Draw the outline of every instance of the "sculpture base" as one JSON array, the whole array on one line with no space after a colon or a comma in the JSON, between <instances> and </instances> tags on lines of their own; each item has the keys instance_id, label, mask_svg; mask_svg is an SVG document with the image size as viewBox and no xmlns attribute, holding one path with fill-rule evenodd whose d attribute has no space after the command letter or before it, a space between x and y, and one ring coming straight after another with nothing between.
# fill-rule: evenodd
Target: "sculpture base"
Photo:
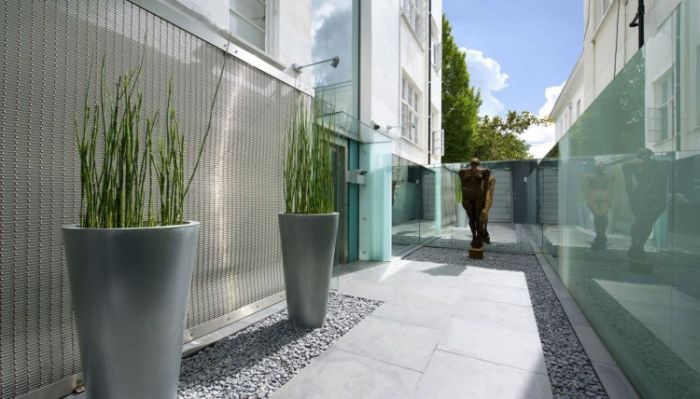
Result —
<instances>
[{"instance_id":1,"label":"sculpture base","mask_svg":"<svg viewBox=\"0 0 700 399\"><path fill-rule=\"evenodd\" d=\"M469 248L469 258L473 259L477 259L480 260L484 258L484 253L483 248Z\"/></svg>"}]
</instances>

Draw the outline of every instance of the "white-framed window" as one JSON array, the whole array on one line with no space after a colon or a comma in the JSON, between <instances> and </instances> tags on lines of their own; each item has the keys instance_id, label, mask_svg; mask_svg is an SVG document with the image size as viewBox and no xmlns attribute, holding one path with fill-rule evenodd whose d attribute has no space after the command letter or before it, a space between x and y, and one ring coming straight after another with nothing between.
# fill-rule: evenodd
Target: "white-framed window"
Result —
<instances>
[{"instance_id":1,"label":"white-framed window","mask_svg":"<svg viewBox=\"0 0 700 399\"><path fill-rule=\"evenodd\" d=\"M425 5L425 0L402 0L402 8L403 14L406 18L408 24L418 37L423 37L422 32L423 32L427 13Z\"/></svg>"},{"instance_id":2,"label":"white-framed window","mask_svg":"<svg viewBox=\"0 0 700 399\"><path fill-rule=\"evenodd\" d=\"M269 7L269 1L265 0L229 0L229 31L235 36L242 39L251 45L263 51L268 51L268 37L269 25L268 21Z\"/></svg>"},{"instance_id":3,"label":"white-framed window","mask_svg":"<svg viewBox=\"0 0 700 399\"><path fill-rule=\"evenodd\" d=\"M419 114L418 110L420 106L420 93L407 76L403 76L402 79L401 102L401 128L402 136L412 142L417 144L418 140Z\"/></svg>"},{"instance_id":4,"label":"white-framed window","mask_svg":"<svg viewBox=\"0 0 700 399\"><path fill-rule=\"evenodd\" d=\"M440 72L442 65L442 44L437 37L431 37L431 64L436 72Z\"/></svg>"},{"instance_id":5,"label":"white-framed window","mask_svg":"<svg viewBox=\"0 0 700 399\"><path fill-rule=\"evenodd\" d=\"M580 117L581 113L581 99L578 99L576 104L576 114L577 120Z\"/></svg>"},{"instance_id":6,"label":"white-framed window","mask_svg":"<svg viewBox=\"0 0 700 399\"><path fill-rule=\"evenodd\" d=\"M443 138L444 131L440 129L441 121L441 117L439 112L434 107L431 116L431 132L432 142L431 149L432 153L436 156L444 156L444 136Z\"/></svg>"},{"instance_id":7,"label":"white-framed window","mask_svg":"<svg viewBox=\"0 0 700 399\"><path fill-rule=\"evenodd\" d=\"M654 113L653 117L654 135L656 140L661 141L667 139L672 136L674 132L675 120L673 76L673 70L669 69L666 73L653 84L654 96Z\"/></svg>"}]
</instances>

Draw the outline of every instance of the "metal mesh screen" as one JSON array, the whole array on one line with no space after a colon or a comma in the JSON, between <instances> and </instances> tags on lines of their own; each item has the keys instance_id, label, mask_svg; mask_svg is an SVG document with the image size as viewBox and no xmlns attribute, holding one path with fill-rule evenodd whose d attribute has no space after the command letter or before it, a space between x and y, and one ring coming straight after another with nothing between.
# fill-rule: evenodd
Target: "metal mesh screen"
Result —
<instances>
[{"instance_id":1,"label":"metal mesh screen","mask_svg":"<svg viewBox=\"0 0 700 399\"><path fill-rule=\"evenodd\" d=\"M188 164L194 164L196 147L202 137L222 60L222 51L126 1L7 1L0 4L2 106L0 112L0 356L1 398L14 397L55 382L81 371L60 231L61 224L76 222L79 199L78 163L73 138L73 118L80 109L88 72L102 55L106 55L108 82L143 59L142 84L146 109L164 108L167 78L173 77L175 104L183 132L188 136ZM187 217L202 222L197 265L193 278L188 327L199 325L284 290L276 215L283 208L282 161L282 138L296 90L232 57L228 62L214 117L214 124L186 211Z\"/></svg>"}]
</instances>

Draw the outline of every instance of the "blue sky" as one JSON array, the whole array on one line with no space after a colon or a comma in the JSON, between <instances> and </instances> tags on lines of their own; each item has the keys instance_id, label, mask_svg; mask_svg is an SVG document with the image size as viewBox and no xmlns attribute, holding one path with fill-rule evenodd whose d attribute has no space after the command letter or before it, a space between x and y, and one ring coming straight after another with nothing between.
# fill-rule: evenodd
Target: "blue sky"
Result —
<instances>
[{"instance_id":1,"label":"blue sky","mask_svg":"<svg viewBox=\"0 0 700 399\"><path fill-rule=\"evenodd\" d=\"M459 47L467 50L467 61L473 84L481 89L484 100L481 114L501 114L508 110L527 111L544 116L549 113L563 84L571 71L582 49L583 15L583 0L443 0L443 8L453 28L453 35ZM546 129L535 129L524 136L530 144L533 154L537 156L553 143L553 126Z\"/></svg>"}]
</instances>

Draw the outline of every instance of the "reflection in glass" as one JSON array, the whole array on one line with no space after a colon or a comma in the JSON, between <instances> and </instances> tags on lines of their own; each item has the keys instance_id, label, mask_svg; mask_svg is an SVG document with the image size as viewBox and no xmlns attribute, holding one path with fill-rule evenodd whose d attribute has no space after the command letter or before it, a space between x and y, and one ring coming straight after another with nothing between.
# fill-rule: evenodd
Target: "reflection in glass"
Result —
<instances>
[{"instance_id":1,"label":"reflection in glass","mask_svg":"<svg viewBox=\"0 0 700 399\"><path fill-rule=\"evenodd\" d=\"M611 205L612 195L612 191L615 180L615 176L606 172L605 165L601 163L596 165L594 173L584 176L584 187L585 201L587 206L592 213L596 236L591 244L591 249L596 250L603 250L607 249L607 238L606 233L608 225L608 213Z\"/></svg>"},{"instance_id":2,"label":"reflection in glass","mask_svg":"<svg viewBox=\"0 0 700 399\"><path fill-rule=\"evenodd\" d=\"M698 57L700 2L686 0L664 21L642 49L597 97L528 178L527 218L530 241L535 244L558 274L641 396L652 398L700 398L700 284L700 147L700 127L698 123Z\"/></svg>"},{"instance_id":3,"label":"reflection in glass","mask_svg":"<svg viewBox=\"0 0 700 399\"><path fill-rule=\"evenodd\" d=\"M436 209L435 198L436 181L435 171L393 155L391 198L392 202L392 256L400 255L418 244L423 243L435 237Z\"/></svg>"},{"instance_id":4,"label":"reflection in glass","mask_svg":"<svg viewBox=\"0 0 700 399\"><path fill-rule=\"evenodd\" d=\"M647 258L643 247L651 234L653 226L666 207L668 167L665 162L652 160L653 153L645 148L637 152L636 159L623 165L623 169L625 180L625 185L630 208L634 216L634 220L630 229L630 235L631 243L628 253L631 260L643 260Z\"/></svg>"},{"instance_id":5,"label":"reflection in glass","mask_svg":"<svg viewBox=\"0 0 700 399\"><path fill-rule=\"evenodd\" d=\"M354 118L358 118L358 55L359 31L358 0L341 1L337 0L312 0L312 60L322 60L338 56L340 61L336 68L322 66L308 69L313 74L312 81L319 96L334 104L336 112L342 111Z\"/></svg>"}]
</instances>

